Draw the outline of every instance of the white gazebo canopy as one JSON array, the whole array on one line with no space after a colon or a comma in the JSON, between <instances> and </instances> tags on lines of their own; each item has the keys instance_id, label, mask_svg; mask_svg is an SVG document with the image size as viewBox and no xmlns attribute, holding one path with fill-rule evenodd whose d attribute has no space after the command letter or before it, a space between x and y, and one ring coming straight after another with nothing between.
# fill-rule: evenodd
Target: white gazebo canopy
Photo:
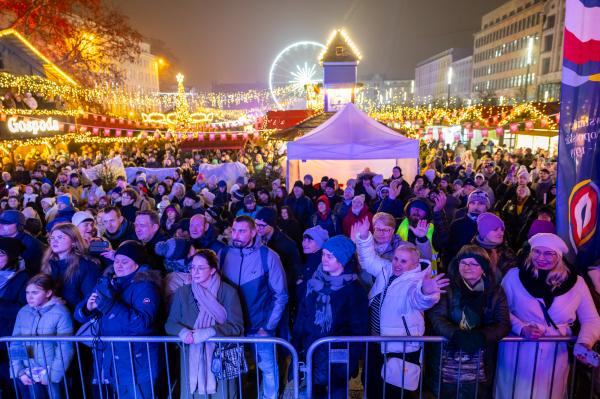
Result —
<instances>
[{"instance_id":1,"label":"white gazebo canopy","mask_svg":"<svg viewBox=\"0 0 600 399\"><path fill-rule=\"evenodd\" d=\"M316 180L324 176L338 179L339 183L345 184L348 178L354 178L367 167L374 173L381 174L385 177L391 176L393 166L401 166L404 178L410 182L418 172L419 158L419 141L408 138L371 118L352 103L349 103L323 124L302 137L287 144L288 165L287 172L288 187L296 180L301 180L305 174L311 174Z\"/></svg>"}]
</instances>

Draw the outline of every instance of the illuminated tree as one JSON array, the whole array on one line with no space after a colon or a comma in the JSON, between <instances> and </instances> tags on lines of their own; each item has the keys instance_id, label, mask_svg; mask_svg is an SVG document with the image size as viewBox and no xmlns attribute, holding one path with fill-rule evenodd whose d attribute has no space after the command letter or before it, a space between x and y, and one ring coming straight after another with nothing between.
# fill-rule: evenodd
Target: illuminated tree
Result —
<instances>
[{"instance_id":1,"label":"illuminated tree","mask_svg":"<svg viewBox=\"0 0 600 399\"><path fill-rule=\"evenodd\" d=\"M70 72L81 83L92 85L100 80L119 84L123 78L120 64L135 61L140 52L141 35L129 25L128 19L117 10L106 5L100 0L0 0L0 12L6 24L3 28L13 28L21 32L57 64L60 68Z\"/></svg>"}]
</instances>

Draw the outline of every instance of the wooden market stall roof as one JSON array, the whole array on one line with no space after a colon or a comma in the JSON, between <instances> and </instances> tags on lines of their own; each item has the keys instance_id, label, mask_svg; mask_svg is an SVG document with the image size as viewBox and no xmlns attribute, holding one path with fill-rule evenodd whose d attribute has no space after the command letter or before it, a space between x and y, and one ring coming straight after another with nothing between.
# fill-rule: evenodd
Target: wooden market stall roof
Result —
<instances>
[{"instance_id":1,"label":"wooden market stall roof","mask_svg":"<svg viewBox=\"0 0 600 399\"><path fill-rule=\"evenodd\" d=\"M279 131L272 134L270 137L271 140L276 140L291 141L298 137L303 136L310 131L321 125L335 114L334 112L323 112L307 119L299 124L293 126Z\"/></svg>"},{"instance_id":2,"label":"wooden market stall roof","mask_svg":"<svg viewBox=\"0 0 600 399\"><path fill-rule=\"evenodd\" d=\"M0 30L0 39L7 41L11 45L19 49L34 59L40 60L43 66L44 71L49 79L62 83L69 83L73 85L77 85L76 81L52 62L48 58L20 33L14 29L10 28L8 29Z\"/></svg>"}]
</instances>

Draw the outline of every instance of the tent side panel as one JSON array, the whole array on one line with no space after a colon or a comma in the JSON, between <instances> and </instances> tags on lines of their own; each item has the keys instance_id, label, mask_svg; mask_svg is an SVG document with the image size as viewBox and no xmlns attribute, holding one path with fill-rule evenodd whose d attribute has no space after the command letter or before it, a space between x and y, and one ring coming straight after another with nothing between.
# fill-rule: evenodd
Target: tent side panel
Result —
<instances>
[{"instance_id":1,"label":"tent side panel","mask_svg":"<svg viewBox=\"0 0 600 399\"><path fill-rule=\"evenodd\" d=\"M381 174L387 179L392 173L392 168L398 164L402 169L406 180L411 182L417 172L417 162L413 159L403 159L399 160L391 159L385 159L381 160L308 160L299 162L299 175L303 176L308 173L312 175L316 182L323 176L326 176L337 179L339 183L345 186L346 181L351 178L354 178L367 167L374 173ZM294 169L291 165L294 161L290 161L290 169ZM293 183L290 172L290 182Z\"/></svg>"}]
</instances>

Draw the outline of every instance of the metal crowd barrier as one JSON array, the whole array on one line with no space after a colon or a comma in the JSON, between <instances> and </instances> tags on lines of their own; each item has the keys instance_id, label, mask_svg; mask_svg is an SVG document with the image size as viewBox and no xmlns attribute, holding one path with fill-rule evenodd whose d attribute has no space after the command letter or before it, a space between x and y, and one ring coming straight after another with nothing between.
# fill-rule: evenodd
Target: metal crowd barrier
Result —
<instances>
[{"instance_id":1,"label":"metal crowd barrier","mask_svg":"<svg viewBox=\"0 0 600 399\"><path fill-rule=\"evenodd\" d=\"M44 381L48 385L34 384L36 388L24 393L25 385L12 378L14 392L0 393L0 399L16 397L20 399L24 397L58 399L69 398L119 399L180 398L183 386L189 382L182 380L182 376L188 376L189 345L184 345L178 337L75 337L54 336L50 337L37 336L33 337L0 337L0 347L6 349L11 375L15 375L14 362L21 362L35 382ZM259 374L257 345L272 347L274 359L290 360L290 367L292 392L286 392L287 397L299 398L298 384L299 380L298 354L290 343L279 338L263 337L213 337L206 341L214 344L215 348L225 348L242 347L248 371L228 381L217 381L217 394L223 394L223 389L228 389L223 397L234 396L241 399L261 397L261 384ZM58 352L59 364L49 364L46 354L48 350ZM65 375L58 383L51 383L53 372ZM32 357L34 351L41 352L41 360L38 355L38 364ZM280 364L279 371L287 371ZM192 397L186 388L187 395L182 397Z\"/></svg>"},{"instance_id":2,"label":"metal crowd barrier","mask_svg":"<svg viewBox=\"0 0 600 399\"><path fill-rule=\"evenodd\" d=\"M290 343L282 339L262 337L215 337L208 340L218 348L244 347L248 370L229 381L227 395L223 395L224 382L216 386L222 397L261 397L261 373L255 365L259 363L257 345L267 345L278 365L279 375L284 375L289 360L290 389L279 389L279 398L315 398L319 395L326 397L356 397L360 390L362 398L377 399L368 395L370 384L377 384L381 397L418 398L435 396L445 398L477 397L481 395L479 360L482 354L477 354L477 368L464 366L461 370L463 355L460 351L458 357L457 382L444 382L450 390L442 391L443 382L442 371L447 341L444 337L411 337L348 336L344 337L326 337L313 342L306 354L306 392L299 392L300 373L298 353ZM189 345L184 345L178 337L53 337L0 337L0 348L6 348L9 362L22 361L34 380L52 379L52 372L65 373L58 383L43 386L36 384L36 390L30 390L27 397L56 399L71 398L118 399L180 398L183 384L187 384ZM598 398L600 371L580 365L570 356L564 361L572 349L566 347L575 341L575 337L545 337L534 341L518 337L507 337L500 342L499 351L507 349L507 345L516 345L516 362L509 374L512 378L501 396L495 395L496 399L517 398ZM412 343L421 346L422 367L417 389L410 391L402 388L399 394L391 385L383 383L387 376L387 359L394 358L407 362L406 346ZM551 367L551 374L544 389L531 383L541 371L547 372ZM48 368L47 345L59 353L58 360ZM519 354L526 350L531 352L533 347L535 355L524 364L519 365ZM316 383L313 373L326 369L325 385ZM373 351L379 352L381 366L369 365ZM22 398L23 385L12 379L17 398ZM36 369L31 356L36 352L41 354L41 367ZM485 396L494 395L492 381L487 381ZM474 374L475 378L470 383L461 382L461 375ZM349 380L353 371L360 377L351 388ZM537 356L543 352L550 355L540 365ZM555 376L562 371L569 381L562 381ZM436 363L427 360L434 354L440 354ZM15 396L5 392L0 399ZM496 384L500 360L499 356L496 368ZM558 368L568 366L567 374ZM357 364L356 371L350 368ZM406 382L402 376L402 386Z\"/></svg>"},{"instance_id":3,"label":"metal crowd barrier","mask_svg":"<svg viewBox=\"0 0 600 399\"><path fill-rule=\"evenodd\" d=\"M357 361L351 357L358 357L362 387L361 398L375 399L372 394L368 396L370 379L369 374L376 373L377 390L381 393L377 397L412 398L434 397L441 398L463 398L494 397L498 399L545 398L561 398L566 397L556 388L560 383L557 377L557 358L560 352L566 349L568 353L572 353L572 348L566 348L567 344L573 343L577 337L544 337L537 340L531 340L520 337L506 337L499 344L496 356L505 345L516 345L516 363L510 373L513 378L506 394L506 388L501 395L495 393L498 371L501 359L497 356L494 375L488 375L485 381L480 381L479 359L485 355L480 351L475 356L477 365L475 370L470 366L461 367L466 354L458 350L458 367L456 381L452 383L443 383L442 378L443 357L448 346L448 341L445 337L370 336L366 337L346 336L320 338L311 345L306 354L306 398L318 397L357 397L357 389L351 389L350 384L352 368ZM417 389L412 391L396 387L394 393L386 392L392 386L386 383L388 358L394 357L406 361L405 347L410 344L420 344L422 367ZM598 379L600 379L600 369L591 369L579 364L569 354L568 365L566 398L599 398ZM523 382L522 375L516 375L519 368L519 356L523 345L529 345L528 350L533 346L535 353L530 363L521 366L531 371L531 380ZM551 367L549 387L532 383L541 369ZM316 384L313 374L317 367L323 367L323 360L327 371L326 386ZM370 351L382 351L383 363L374 368L369 366ZM552 364L538 364L538 356L541 350L552 353ZM439 354L439 363L433 364L426 362L433 350ZM474 382L466 383L461 381L461 375L473 374L475 372ZM390 344L401 344L401 352L396 345L393 353L389 348ZM407 386L403 372L400 386ZM481 391L484 382L488 382L485 393ZM336 376L332 377L332 367L337 369ZM320 351L319 361L315 361L315 355ZM361 385L355 380L355 388ZM437 373L430 372L437 367ZM436 344L440 348L430 348ZM322 390L315 392L317 386Z\"/></svg>"}]
</instances>

